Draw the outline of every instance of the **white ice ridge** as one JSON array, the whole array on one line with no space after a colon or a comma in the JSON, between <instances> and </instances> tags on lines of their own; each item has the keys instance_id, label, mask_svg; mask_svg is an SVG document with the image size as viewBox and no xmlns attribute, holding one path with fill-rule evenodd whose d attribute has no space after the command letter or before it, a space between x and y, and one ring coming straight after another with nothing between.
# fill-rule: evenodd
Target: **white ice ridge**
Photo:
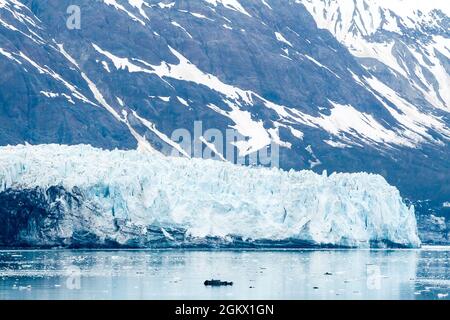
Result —
<instances>
[{"instance_id":1,"label":"white ice ridge","mask_svg":"<svg viewBox=\"0 0 450 320\"><path fill-rule=\"evenodd\" d=\"M173 158L155 154L151 155L134 151L105 151L84 145L74 146L51 145L0 147L0 193L13 190L47 189L52 186L60 186L69 192L75 191L86 204L80 212L74 212L71 218L76 217L99 239L112 238L119 243L127 243L127 234L118 232L114 225L114 219L122 219L128 226L141 227L142 237L146 235L147 227L159 227L167 240L174 239L169 230L184 230L188 239L207 239L211 237L232 243L232 239L280 241L304 241L311 244L359 247L368 247L375 242L391 243L411 247L420 247L414 210L405 205L397 189L387 183L383 177L367 173L319 175L309 171L284 171L274 168L251 168L210 160ZM59 236L70 238L78 224L72 222L61 227ZM58 207L69 208L69 203L58 203Z\"/></svg>"}]
</instances>

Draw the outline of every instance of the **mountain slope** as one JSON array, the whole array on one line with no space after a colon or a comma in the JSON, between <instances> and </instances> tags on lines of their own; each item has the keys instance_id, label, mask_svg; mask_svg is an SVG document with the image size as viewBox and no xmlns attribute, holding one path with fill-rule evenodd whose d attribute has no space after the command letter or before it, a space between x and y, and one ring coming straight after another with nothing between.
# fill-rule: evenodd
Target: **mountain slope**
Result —
<instances>
[{"instance_id":1,"label":"mountain slope","mask_svg":"<svg viewBox=\"0 0 450 320\"><path fill-rule=\"evenodd\" d=\"M342 43L347 46L351 53L360 59L362 64L376 73L376 62L384 64L403 84L410 80L410 92L417 91L417 100L424 98L429 105L450 112L450 94L448 87L450 80L449 70L450 48L449 30L450 26L450 6L448 2L439 0L430 2L400 0L396 1L376 0L371 1L359 0L330 1L324 0L300 0L314 17L319 27L329 30ZM402 90L400 86L395 86L395 81L388 81L382 78L390 88Z\"/></svg>"}]
</instances>

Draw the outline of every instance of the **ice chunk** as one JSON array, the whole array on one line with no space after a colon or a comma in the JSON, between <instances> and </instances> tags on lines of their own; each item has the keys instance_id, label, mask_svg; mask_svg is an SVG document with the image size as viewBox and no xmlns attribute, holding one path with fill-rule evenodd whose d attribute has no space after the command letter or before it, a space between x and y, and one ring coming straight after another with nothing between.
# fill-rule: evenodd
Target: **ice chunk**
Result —
<instances>
[{"instance_id":1,"label":"ice chunk","mask_svg":"<svg viewBox=\"0 0 450 320\"><path fill-rule=\"evenodd\" d=\"M164 241L171 246L197 244L219 239L231 246L241 243L253 244L260 242L286 245L296 243L358 247L368 247L383 243L412 247L420 246L414 210L404 204L398 190L387 183L383 177L367 173L320 175L310 171L284 171L277 169L251 168L210 160L174 158L156 154L143 154L136 151L104 151L85 145L73 146L47 145L33 146L0 147L0 198L11 192L40 192L44 195L32 199L46 199L49 209L53 214L46 217L46 221L55 215L59 217L58 226L49 231L48 225L36 235L44 245L51 239L63 239L64 243L70 243L81 234L89 234L91 245L100 245L107 241L123 245L158 246ZM0 205L0 215L6 215L6 202ZM39 223L33 222L33 231ZM50 188L61 188L63 192ZM41 239L44 232L47 238ZM156 230L161 236L155 236Z\"/></svg>"}]
</instances>

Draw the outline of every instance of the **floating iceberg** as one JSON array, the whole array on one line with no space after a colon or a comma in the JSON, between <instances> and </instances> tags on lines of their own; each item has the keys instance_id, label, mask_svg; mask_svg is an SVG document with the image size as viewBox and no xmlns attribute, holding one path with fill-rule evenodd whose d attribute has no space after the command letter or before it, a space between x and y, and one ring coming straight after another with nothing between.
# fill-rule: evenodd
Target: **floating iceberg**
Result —
<instances>
[{"instance_id":1,"label":"floating iceberg","mask_svg":"<svg viewBox=\"0 0 450 320\"><path fill-rule=\"evenodd\" d=\"M314 246L371 247L387 246L420 247L414 210L404 205L398 190L386 182L382 176L364 173L321 175L308 171L284 171L277 169L243 167L211 160L174 158L134 151L104 151L86 145L74 146L49 145L0 147L0 246L134 247L140 248L171 247Z\"/></svg>"}]
</instances>

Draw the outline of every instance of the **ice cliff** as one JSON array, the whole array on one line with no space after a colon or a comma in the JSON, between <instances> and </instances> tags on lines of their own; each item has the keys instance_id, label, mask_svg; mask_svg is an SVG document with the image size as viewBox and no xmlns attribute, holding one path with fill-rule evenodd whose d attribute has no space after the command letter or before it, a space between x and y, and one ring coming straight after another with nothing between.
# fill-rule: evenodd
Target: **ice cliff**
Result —
<instances>
[{"instance_id":1,"label":"ice cliff","mask_svg":"<svg viewBox=\"0 0 450 320\"><path fill-rule=\"evenodd\" d=\"M156 155L141 154L136 151L104 151L84 145L76 146L46 145L33 146L0 147L0 246L142 247L182 247L297 246L328 246L363 247L394 246L420 247L414 210L404 204L398 190L387 183L383 177L366 173L321 175L308 171L284 171L277 169L243 167L217 161L175 158Z\"/></svg>"}]
</instances>

